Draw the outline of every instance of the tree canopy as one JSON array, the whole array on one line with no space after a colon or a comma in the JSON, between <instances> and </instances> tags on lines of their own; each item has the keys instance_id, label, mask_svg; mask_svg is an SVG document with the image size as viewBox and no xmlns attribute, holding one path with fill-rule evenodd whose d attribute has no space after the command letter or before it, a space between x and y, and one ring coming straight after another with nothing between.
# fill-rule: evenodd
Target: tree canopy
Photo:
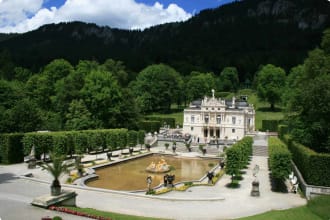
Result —
<instances>
[{"instance_id":1,"label":"tree canopy","mask_svg":"<svg viewBox=\"0 0 330 220\"><path fill-rule=\"evenodd\" d=\"M274 110L275 106L275 104L281 101L281 96L285 85L286 75L284 70L271 64L267 64L266 66L263 66L257 74L257 87L258 97L262 100L269 102L271 110Z\"/></svg>"},{"instance_id":2,"label":"tree canopy","mask_svg":"<svg viewBox=\"0 0 330 220\"><path fill-rule=\"evenodd\" d=\"M302 66L299 66L292 70L289 77L293 82L291 88L295 91L288 103L289 120L292 133L295 139L319 152L330 152L330 131L329 127L330 121L330 46L329 42L330 36L329 28L325 33L321 44L322 48L318 48L310 52L308 57Z\"/></svg>"},{"instance_id":3,"label":"tree canopy","mask_svg":"<svg viewBox=\"0 0 330 220\"><path fill-rule=\"evenodd\" d=\"M155 65L151 65L142 70L138 75L135 82L131 85L137 101L138 105L142 112L147 112L154 111L158 110L169 111L172 103L176 102L179 98L180 91L182 88L182 79L178 72L177 72L172 68L166 65L162 64Z\"/></svg>"}]
</instances>

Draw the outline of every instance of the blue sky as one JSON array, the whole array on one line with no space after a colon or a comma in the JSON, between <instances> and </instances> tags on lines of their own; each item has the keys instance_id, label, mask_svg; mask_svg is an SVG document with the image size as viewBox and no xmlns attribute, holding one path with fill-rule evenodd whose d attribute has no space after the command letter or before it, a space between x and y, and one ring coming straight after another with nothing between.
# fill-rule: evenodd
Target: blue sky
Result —
<instances>
[{"instance_id":1,"label":"blue sky","mask_svg":"<svg viewBox=\"0 0 330 220\"><path fill-rule=\"evenodd\" d=\"M159 24L187 20L200 11L204 9L217 7L233 0L160 0L156 1L150 0L0 0L0 33L9 33L16 32L20 33L33 30L45 24L62 22L79 21L95 23L101 26L109 26L114 28L129 29L142 29Z\"/></svg>"}]
</instances>

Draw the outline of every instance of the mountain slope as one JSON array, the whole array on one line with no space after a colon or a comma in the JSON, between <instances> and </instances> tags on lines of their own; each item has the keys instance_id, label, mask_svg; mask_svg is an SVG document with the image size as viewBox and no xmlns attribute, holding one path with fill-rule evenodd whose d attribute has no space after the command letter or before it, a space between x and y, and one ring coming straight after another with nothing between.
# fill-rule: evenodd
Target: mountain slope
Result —
<instances>
[{"instance_id":1,"label":"mountain slope","mask_svg":"<svg viewBox=\"0 0 330 220\"><path fill-rule=\"evenodd\" d=\"M281 66L287 69L302 62L308 51L317 46L320 42L323 30L330 25L330 3L326 0L245 0L228 4L215 9L205 10L185 22L164 24L141 31L131 31L114 29L107 27L99 27L94 24L88 24L77 22L46 25L28 33L12 36L7 39L3 36L0 42L0 49L8 50L16 64L37 70L55 58L65 58L74 64L81 59L95 59L102 63L107 57L124 61L128 68L134 71L138 71L150 64L162 62L172 66L184 74L188 74L191 70L208 71L213 71L217 74L226 66L235 66L239 69L241 79L251 78L259 65L270 63Z\"/></svg>"}]
</instances>

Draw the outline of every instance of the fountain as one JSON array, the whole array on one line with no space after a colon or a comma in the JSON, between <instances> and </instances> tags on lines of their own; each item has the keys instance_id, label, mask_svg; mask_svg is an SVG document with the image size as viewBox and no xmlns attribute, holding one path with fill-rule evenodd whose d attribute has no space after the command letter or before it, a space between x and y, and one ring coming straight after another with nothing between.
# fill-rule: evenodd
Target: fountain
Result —
<instances>
[{"instance_id":1,"label":"fountain","mask_svg":"<svg viewBox=\"0 0 330 220\"><path fill-rule=\"evenodd\" d=\"M198 180L205 175L205 173L210 170L209 163L215 164L219 163L218 159L184 158L179 158L170 156L158 155L150 155L135 159L122 163L118 163L108 166L104 166L96 169L96 174L100 177L97 179L92 179L86 182L86 186L114 190L133 191L146 189L146 177L150 175L152 178L151 188L157 187L159 185L164 183L164 176L166 172L150 172L145 169L149 165L154 164L152 171L157 169L158 161L166 160L166 162L171 169L167 173L170 175L175 175L175 182L185 182ZM172 169L173 166L176 169Z\"/></svg>"},{"instance_id":2,"label":"fountain","mask_svg":"<svg viewBox=\"0 0 330 220\"><path fill-rule=\"evenodd\" d=\"M152 161L146 169L146 171L154 173L164 173L169 171L170 169L170 167L164 159L161 159L157 164L157 165Z\"/></svg>"}]
</instances>

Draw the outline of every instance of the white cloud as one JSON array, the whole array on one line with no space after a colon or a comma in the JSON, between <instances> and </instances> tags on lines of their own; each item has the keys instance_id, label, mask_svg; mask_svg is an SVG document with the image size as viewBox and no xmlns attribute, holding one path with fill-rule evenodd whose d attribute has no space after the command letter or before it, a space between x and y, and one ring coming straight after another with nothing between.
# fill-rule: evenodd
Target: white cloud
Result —
<instances>
[{"instance_id":1,"label":"white cloud","mask_svg":"<svg viewBox=\"0 0 330 220\"><path fill-rule=\"evenodd\" d=\"M31 16L37 12L41 7L43 2L43 0L1 0L0 3L0 28L1 28L8 25L14 25L25 20L27 17Z\"/></svg>"},{"instance_id":2,"label":"white cloud","mask_svg":"<svg viewBox=\"0 0 330 220\"><path fill-rule=\"evenodd\" d=\"M25 32L35 29L44 24L51 23L56 23L64 21L78 21L91 22L100 25L109 25L107 26L128 29L141 29L155 25L169 22L182 21L189 19L191 15L175 4L170 4L166 9L161 3L157 2L151 7L141 3L137 3L133 0L66 0L65 4L58 8L52 7L51 9L41 8L42 0L0 0L0 32ZM16 10L10 10L9 3L11 4L27 2L30 4L16 4ZM6 7L2 6L6 3Z\"/></svg>"}]
</instances>

